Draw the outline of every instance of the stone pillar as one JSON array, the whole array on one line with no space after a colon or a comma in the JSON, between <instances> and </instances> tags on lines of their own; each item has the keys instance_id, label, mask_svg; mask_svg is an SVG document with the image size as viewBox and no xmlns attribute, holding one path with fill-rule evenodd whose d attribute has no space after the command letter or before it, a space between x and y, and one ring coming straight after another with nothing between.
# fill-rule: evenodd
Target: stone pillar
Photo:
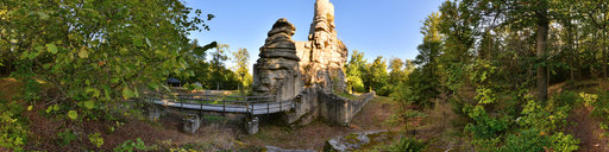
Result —
<instances>
[{"instance_id":1,"label":"stone pillar","mask_svg":"<svg viewBox=\"0 0 609 152\"><path fill-rule=\"evenodd\" d=\"M295 44L291 37L294 33L295 29L294 25L288 22L285 18L281 18L276 22L268 33L268 37L265 41L265 45L260 48L259 58L253 68L254 73L253 90L254 95L269 95L276 96L275 99L279 101L289 100L297 95L303 87L299 65L300 60L296 54L295 48L296 50Z\"/></svg>"},{"instance_id":2,"label":"stone pillar","mask_svg":"<svg viewBox=\"0 0 609 152\"><path fill-rule=\"evenodd\" d=\"M254 116L250 116L252 117L246 117L245 120L245 128L247 133L251 135L256 134L259 130L259 121L258 117Z\"/></svg>"},{"instance_id":3,"label":"stone pillar","mask_svg":"<svg viewBox=\"0 0 609 152\"><path fill-rule=\"evenodd\" d=\"M201 120L199 115L195 114L188 114L184 119L183 117L182 124L183 122L183 126L182 128L183 132L193 134L200 128L201 124Z\"/></svg>"},{"instance_id":4,"label":"stone pillar","mask_svg":"<svg viewBox=\"0 0 609 152\"><path fill-rule=\"evenodd\" d=\"M300 64L304 79L305 86L316 87L320 87L327 91L345 91L346 87L345 74L342 70L347 60L348 50L341 40L337 39L337 32L335 31L334 14L334 5L327 0L317 0L315 3L314 16L309 33L308 42L297 42L297 53L303 62Z\"/></svg>"},{"instance_id":5,"label":"stone pillar","mask_svg":"<svg viewBox=\"0 0 609 152\"><path fill-rule=\"evenodd\" d=\"M159 120L161 115L162 111L157 105L152 104L148 104L145 109L145 114L146 112L147 117L149 120L154 121Z\"/></svg>"}]
</instances>

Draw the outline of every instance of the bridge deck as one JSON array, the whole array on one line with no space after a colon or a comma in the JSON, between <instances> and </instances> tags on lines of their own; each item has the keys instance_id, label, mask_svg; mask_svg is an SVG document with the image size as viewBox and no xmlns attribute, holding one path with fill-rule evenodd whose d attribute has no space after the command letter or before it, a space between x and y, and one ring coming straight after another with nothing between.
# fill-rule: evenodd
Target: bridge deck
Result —
<instances>
[{"instance_id":1,"label":"bridge deck","mask_svg":"<svg viewBox=\"0 0 609 152\"><path fill-rule=\"evenodd\" d=\"M232 113L240 113L256 115L277 113L291 110L293 107L293 101L283 101L279 102L275 101L268 101L260 100L248 101L248 99L262 99L259 97L236 97L242 99L230 100L218 100L218 98L222 99L224 97L216 96L206 96L203 98L192 96L185 97L184 95L180 95L178 100L169 98L147 98L147 102L168 107L183 109L209 112ZM187 101L204 102L200 103L185 102L183 101ZM215 99L214 97L219 97Z\"/></svg>"}]
</instances>

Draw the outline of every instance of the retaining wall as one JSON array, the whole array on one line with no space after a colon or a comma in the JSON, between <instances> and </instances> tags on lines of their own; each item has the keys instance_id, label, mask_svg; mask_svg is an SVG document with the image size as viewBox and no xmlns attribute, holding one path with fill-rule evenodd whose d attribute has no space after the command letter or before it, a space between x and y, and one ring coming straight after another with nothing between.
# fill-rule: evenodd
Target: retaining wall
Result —
<instances>
[{"instance_id":1,"label":"retaining wall","mask_svg":"<svg viewBox=\"0 0 609 152\"><path fill-rule=\"evenodd\" d=\"M354 116L375 96L374 92L363 94L356 99L352 100L327 92L317 88L305 88L298 96L293 99L294 103L294 107L292 111L284 113L284 122L293 126L299 126L307 124L318 118L334 124L343 125L345 126L349 124Z\"/></svg>"},{"instance_id":2,"label":"retaining wall","mask_svg":"<svg viewBox=\"0 0 609 152\"><path fill-rule=\"evenodd\" d=\"M356 114L373 98L375 94L374 92L364 94L360 95L357 99L353 100L348 99L334 94L322 93L320 95L320 114L321 118L327 121L335 124L347 126L351 121Z\"/></svg>"}]
</instances>

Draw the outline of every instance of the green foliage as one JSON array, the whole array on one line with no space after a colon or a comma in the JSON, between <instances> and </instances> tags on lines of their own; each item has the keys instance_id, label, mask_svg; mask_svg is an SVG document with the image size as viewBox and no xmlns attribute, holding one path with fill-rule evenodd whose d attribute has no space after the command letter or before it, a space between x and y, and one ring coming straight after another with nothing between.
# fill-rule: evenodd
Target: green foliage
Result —
<instances>
[{"instance_id":1,"label":"green foliage","mask_svg":"<svg viewBox=\"0 0 609 152\"><path fill-rule=\"evenodd\" d=\"M535 129L529 129L521 131L517 134L510 134L505 140L505 144L498 149L503 152L536 152L545 151L546 146L551 144L550 139L546 136L540 135L539 131Z\"/></svg>"},{"instance_id":2,"label":"green foliage","mask_svg":"<svg viewBox=\"0 0 609 152\"><path fill-rule=\"evenodd\" d=\"M144 142L139 138L138 137L135 141L129 140L126 141L122 143L113 149L114 152L125 152L142 151L146 151L154 147L150 147L146 146Z\"/></svg>"},{"instance_id":3,"label":"green foliage","mask_svg":"<svg viewBox=\"0 0 609 152\"><path fill-rule=\"evenodd\" d=\"M26 101L36 101L40 100L41 89L41 85L35 80L31 78L27 78L25 82L22 95L22 99Z\"/></svg>"},{"instance_id":4,"label":"green foliage","mask_svg":"<svg viewBox=\"0 0 609 152\"><path fill-rule=\"evenodd\" d=\"M464 110L473 121L473 122L466 125L465 130L473 134L473 138L487 139L491 139L504 132L508 129L509 124L509 117L505 116L497 118L488 115L485 109L480 105L474 106L468 106L464 107Z\"/></svg>"},{"instance_id":5,"label":"green foliage","mask_svg":"<svg viewBox=\"0 0 609 152\"><path fill-rule=\"evenodd\" d=\"M78 119L78 113L77 112L73 110L69 110L67 114L68 118L72 119L70 120L74 120Z\"/></svg>"},{"instance_id":6,"label":"green foliage","mask_svg":"<svg viewBox=\"0 0 609 152\"><path fill-rule=\"evenodd\" d=\"M371 89L377 91L375 92L379 95L385 96L389 95L390 91L384 88L386 88L389 76L387 72L387 66L386 62L383 58L382 56L378 56L371 64L367 65L368 69L367 74L368 75L366 80L370 86Z\"/></svg>"},{"instance_id":7,"label":"green foliage","mask_svg":"<svg viewBox=\"0 0 609 152\"><path fill-rule=\"evenodd\" d=\"M0 99L0 147L6 148L10 150L17 151L23 151L23 147L27 140L28 134L28 130L27 126L24 121L24 119L20 115L24 109L21 104L15 102L15 101L11 102L7 102Z\"/></svg>"},{"instance_id":8,"label":"green foliage","mask_svg":"<svg viewBox=\"0 0 609 152\"><path fill-rule=\"evenodd\" d=\"M580 95L584 95L584 96L581 102L587 103L591 103L594 108L592 111L592 115L594 116L602 119L600 126L601 128L605 130L609 130L609 117L607 117L609 114L609 91L600 90L598 95L596 99L592 100L593 97L590 97L593 95L587 95L584 93L580 93Z\"/></svg>"},{"instance_id":9,"label":"green foliage","mask_svg":"<svg viewBox=\"0 0 609 152\"><path fill-rule=\"evenodd\" d=\"M531 100L522 108L522 115L518 123L522 126L530 127L535 128L540 131L547 132L552 132L557 131L565 127L568 123L566 119L571 108L569 105L562 106L558 107L552 100L549 104L543 105Z\"/></svg>"},{"instance_id":10,"label":"green foliage","mask_svg":"<svg viewBox=\"0 0 609 152\"><path fill-rule=\"evenodd\" d=\"M413 138L406 137L399 140L399 142L393 144L387 148L387 151L398 152L420 152L424 150L427 146L428 145L424 142L420 140Z\"/></svg>"},{"instance_id":11,"label":"green foliage","mask_svg":"<svg viewBox=\"0 0 609 152\"><path fill-rule=\"evenodd\" d=\"M249 73L249 63L248 65L249 57L249 52L244 48L240 48L237 52L233 52L233 59L235 60L236 64L236 68L235 72L240 82L240 88L244 89L249 87L253 80L252 76Z\"/></svg>"},{"instance_id":12,"label":"green foliage","mask_svg":"<svg viewBox=\"0 0 609 152\"><path fill-rule=\"evenodd\" d=\"M80 1L76 0L54 1L31 1L9 0L0 5L1 15L0 48L3 60L11 61L10 66L16 68L12 72L14 77L24 82L24 99L28 101L40 101L38 80L56 91L55 99L66 106L66 111L73 110L68 117L73 118L75 112L81 113L81 118L90 117L91 109L100 110L107 109L107 103L118 102L131 97L138 97L139 91L148 86L161 86L170 74L185 77L193 76L191 71L185 71L194 57L187 36L190 32L208 29L199 10L193 12L180 1L172 1L154 0L137 2L133 1ZM84 101L88 102L82 106L75 105ZM101 108L91 108L93 104ZM214 16L207 16L208 21Z\"/></svg>"},{"instance_id":13,"label":"green foliage","mask_svg":"<svg viewBox=\"0 0 609 152\"><path fill-rule=\"evenodd\" d=\"M571 135L565 134L562 131L551 136L550 139L552 146L551 146L554 151L561 152L570 152L577 151L579 148L579 146L578 146L580 143L578 139Z\"/></svg>"},{"instance_id":14,"label":"green foliage","mask_svg":"<svg viewBox=\"0 0 609 152\"><path fill-rule=\"evenodd\" d=\"M94 145L98 148L100 148L104 143L104 139L102 138L100 133L97 132L93 134L89 134L88 137L90 143Z\"/></svg>"},{"instance_id":15,"label":"green foliage","mask_svg":"<svg viewBox=\"0 0 609 152\"><path fill-rule=\"evenodd\" d=\"M56 133L59 138L61 142L59 143L63 146L69 145L72 141L76 140L77 138L76 134L75 134L69 129L65 129L64 131Z\"/></svg>"},{"instance_id":16,"label":"green foliage","mask_svg":"<svg viewBox=\"0 0 609 152\"><path fill-rule=\"evenodd\" d=\"M367 62L364 58L364 53L356 50L353 50L349 61L346 65L345 69L346 75L347 87L350 91L365 92L364 78L366 74L366 62Z\"/></svg>"}]
</instances>

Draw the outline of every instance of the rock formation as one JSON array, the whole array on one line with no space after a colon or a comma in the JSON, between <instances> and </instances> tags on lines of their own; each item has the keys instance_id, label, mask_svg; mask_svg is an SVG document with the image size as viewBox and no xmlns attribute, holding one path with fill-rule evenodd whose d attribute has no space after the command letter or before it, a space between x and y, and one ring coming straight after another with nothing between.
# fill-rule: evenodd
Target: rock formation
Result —
<instances>
[{"instance_id":1,"label":"rock formation","mask_svg":"<svg viewBox=\"0 0 609 152\"><path fill-rule=\"evenodd\" d=\"M311 25L307 42L296 42L297 53L301 60L300 64L304 79L305 85L324 88L324 90L333 90L344 91L346 87L345 82L345 76L342 69L347 60L348 50L341 40L337 39L337 32L335 31L334 16L334 6L327 0L317 0L315 4L315 11L313 21Z\"/></svg>"},{"instance_id":2,"label":"rock formation","mask_svg":"<svg viewBox=\"0 0 609 152\"><path fill-rule=\"evenodd\" d=\"M260 49L260 57L254 65L254 74L253 91L254 95L276 95L278 101L292 101L291 110L282 114L283 121L292 126L298 126L307 124L318 118L322 118L341 125L348 124L353 116L375 95L368 95L362 100L350 100L334 95L334 91L345 91L345 76L343 69L347 59L348 51L344 44L337 37L334 21L334 6L327 0L316 0L315 5L315 12L309 33L308 42L294 42L291 38L296 28L285 19L279 19L273 26L264 45Z\"/></svg>"},{"instance_id":3,"label":"rock formation","mask_svg":"<svg viewBox=\"0 0 609 152\"><path fill-rule=\"evenodd\" d=\"M294 33L295 29L294 25L288 22L284 17L276 21L276 22L268 33L268 37L265 42L264 46L260 48L259 58L255 64L253 69L254 74L253 91L254 95L271 95L276 96L276 100L281 101L289 100L297 95L303 87L299 64L300 60L296 54L295 42L291 38Z\"/></svg>"}]
</instances>

